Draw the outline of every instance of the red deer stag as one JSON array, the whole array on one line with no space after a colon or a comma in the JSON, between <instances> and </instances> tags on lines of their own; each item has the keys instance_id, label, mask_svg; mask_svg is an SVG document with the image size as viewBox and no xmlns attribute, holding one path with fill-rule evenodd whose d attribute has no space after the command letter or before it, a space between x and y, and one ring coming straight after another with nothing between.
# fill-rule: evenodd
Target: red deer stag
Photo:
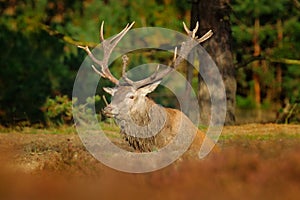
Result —
<instances>
[{"instance_id":1,"label":"red deer stag","mask_svg":"<svg viewBox=\"0 0 300 200\"><path fill-rule=\"evenodd\" d=\"M196 136L190 148L197 148L199 149L205 137L204 133L198 130L187 116L179 110L170 108L165 108L157 104L146 95L154 91L164 77L177 68L180 63L185 59L194 46L193 42L197 41L200 43L206 40L212 35L212 31L207 32L203 37L197 38L196 34L198 27L198 22L194 30L190 31L183 22L184 28L190 38L181 44L179 51L180 56L177 55L177 48L175 48L174 58L170 67L160 70L158 66L155 72L150 76L142 80L136 81L130 80L126 75L126 69L128 58L125 54L123 57L122 81L120 81L112 75L108 67L108 63L111 53L118 43L134 24L134 22L128 25L119 33L115 36L107 40L104 40L103 31L103 27L104 23L102 21L100 33L104 55L103 60L98 60L88 48L80 46L78 47L85 50L94 63L101 69L99 71L93 64L92 67L97 74L115 84L115 88L102 88L113 97L110 104L105 107L103 112L106 116L115 118L116 122L121 129L121 133L132 148L141 152L149 152L163 147L169 143L178 133L178 128L180 124L190 128L188 129L197 132ZM184 134L194 134L188 131Z\"/></svg>"}]
</instances>

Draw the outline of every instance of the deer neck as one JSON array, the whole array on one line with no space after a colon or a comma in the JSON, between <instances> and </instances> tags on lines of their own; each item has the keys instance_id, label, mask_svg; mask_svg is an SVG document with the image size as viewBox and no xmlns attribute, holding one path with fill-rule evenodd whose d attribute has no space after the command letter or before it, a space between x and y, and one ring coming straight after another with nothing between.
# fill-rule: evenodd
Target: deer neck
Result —
<instances>
[{"instance_id":1,"label":"deer neck","mask_svg":"<svg viewBox=\"0 0 300 200\"><path fill-rule=\"evenodd\" d=\"M167 115L166 117L165 109L159 105L158 105L148 98L144 98L143 102L137 102L134 109L131 109L130 115L126 121L125 119L121 125L122 132L126 134L127 135L144 138L149 137L155 136L164 127L166 120Z\"/></svg>"},{"instance_id":2,"label":"deer neck","mask_svg":"<svg viewBox=\"0 0 300 200\"><path fill-rule=\"evenodd\" d=\"M134 106L130 111L130 116L134 123L135 123L140 126L144 126L148 125L151 121L150 114L150 109L158 109L154 107L157 105L153 102L153 101L146 97L147 98L143 98L137 101Z\"/></svg>"}]
</instances>

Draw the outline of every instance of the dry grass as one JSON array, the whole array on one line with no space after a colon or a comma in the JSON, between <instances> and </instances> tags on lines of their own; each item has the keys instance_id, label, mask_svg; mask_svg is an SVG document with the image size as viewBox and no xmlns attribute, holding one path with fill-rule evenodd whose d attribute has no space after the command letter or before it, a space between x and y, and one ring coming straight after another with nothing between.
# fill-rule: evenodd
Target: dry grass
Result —
<instances>
[{"instance_id":1,"label":"dry grass","mask_svg":"<svg viewBox=\"0 0 300 200\"><path fill-rule=\"evenodd\" d=\"M1 165L0 176L0 199L133 199L257 199L297 199L300 195L300 125L254 124L249 125L226 127L219 141L222 151L217 154L211 155L203 160L192 160L180 162L158 171L145 174L130 174L118 172L103 165L96 160L85 150L76 134L71 131L67 134L26 134L15 131L0 134L0 161ZM117 141L118 137L112 137Z\"/></svg>"}]
</instances>

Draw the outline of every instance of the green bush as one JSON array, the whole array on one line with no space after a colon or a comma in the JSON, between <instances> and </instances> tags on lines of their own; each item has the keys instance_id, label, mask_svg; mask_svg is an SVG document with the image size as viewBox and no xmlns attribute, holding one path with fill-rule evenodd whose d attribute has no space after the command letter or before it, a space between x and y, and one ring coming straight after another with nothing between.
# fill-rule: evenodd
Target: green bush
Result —
<instances>
[{"instance_id":1,"label":"green bush","mask_svg":"<svg viewBox=\"0 0 300 200\"><path fill-rule=\"evenodd\" d=\"M44 105L42 110L43 110L45 115L46 121L48 125L53 125L70 124L72 121L72 101L65 95L63 96L57 96L53 99L51 98L47 98L45 105Z\"/></svg>"},{"instance_id":2,"label":"green bush","mask_svg":"<svg viewBox=\"0 0 300 200\"><path fill-rule=\"evenodd\" d=\"M256 107L255 101L254 100L251 96L243 97L239 95L237 95L236 98L236 103L238 108L245 109L255 109Z\"/></svg>"},{"instance_id":3,"label":"green bush","mask_svg":"<svg viewBox=\"0 0 300 200\"><path fill-rule=\"evenodd\" d=\"M75 98L72 100L69 99L68 96L64 95L65 96L57 96L54 98L47 98L47 100L42 109L44 113L46 120L48 126L55 125L72 124L73 122L73 113L76 113L77 116L84 116L85 119L89 119L94 116L93 115L92 109L89 107L96 104L101 100L100 96L97 95L93 97L88 97L86 100L85 104L84 104L76 105L77 104L77 99ZM95 117L100 118L100 114ZM72 107L75 105L77 106Z\"/></svg>"}]
</instances>

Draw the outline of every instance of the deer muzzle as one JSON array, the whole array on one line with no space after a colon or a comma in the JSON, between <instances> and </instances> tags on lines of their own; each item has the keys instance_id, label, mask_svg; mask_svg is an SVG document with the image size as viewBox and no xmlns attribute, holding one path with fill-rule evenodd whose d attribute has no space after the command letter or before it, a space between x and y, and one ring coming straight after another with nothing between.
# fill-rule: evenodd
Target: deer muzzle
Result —
<instances>
[{"instance_id":1,"label":"deer muzzle","mask_svg":"<svg viewBox=\"0 0 300 200\"><path fill-rule=\"evenodd\" d=\"M116 117L119 113L118 109L114 106L113 106L110 104L108 105L104 108L103 113L105 116L112 118Z\"/></svg>"}]
</instances>

